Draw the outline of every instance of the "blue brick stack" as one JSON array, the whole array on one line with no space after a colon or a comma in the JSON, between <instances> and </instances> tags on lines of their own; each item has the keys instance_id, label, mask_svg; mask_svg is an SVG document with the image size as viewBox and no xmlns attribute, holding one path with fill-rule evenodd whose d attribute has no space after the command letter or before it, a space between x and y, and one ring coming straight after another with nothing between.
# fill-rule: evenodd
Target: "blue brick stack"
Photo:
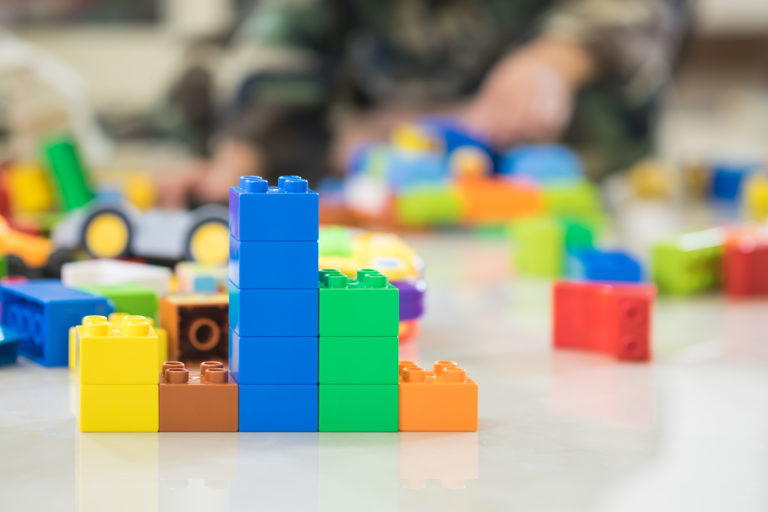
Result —
<instances>
[{"instance_id":1,"label":"blue brick stack","mask_svg":"<svg viewBox=\"0 0 768 512\"><path fill-rule=\"evenodd\" d=\"M229 364L231 373L239 385L239 431L316 431L318 426L318 289L317 285L318 253L318 195L308 188L308 182L297 176L281 176L276 187L256 175L240 177L239 185L230 189L230 216L229 309L230 331Z\"/></svg>"}]
</instances>

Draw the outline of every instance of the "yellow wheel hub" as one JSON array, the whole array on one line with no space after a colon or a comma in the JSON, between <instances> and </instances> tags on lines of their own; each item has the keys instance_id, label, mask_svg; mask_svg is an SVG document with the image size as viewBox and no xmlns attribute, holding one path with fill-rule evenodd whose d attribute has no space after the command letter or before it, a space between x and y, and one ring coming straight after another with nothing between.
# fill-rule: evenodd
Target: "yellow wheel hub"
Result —
<instances>
[{"instance_id":1,"label":"yellow wheel hub","mask_svg":"<svg viewBox=\"0 0 768 512\"><path fill-rule=\"evenodd\" d=\"M205 264L218 264L226 262L229 256L229 235L228 228L225 224L216 222L209 222L198 227L191 236L190 251L193 260Z\"/></svg>"},{"instance_id":2,"label":"yellow wheel hub","mask_svg":"<svg viewBox=\"0 0 768 512\"><path fill-rule=\"evenodd\" d=\"M124 219L119 215L112 213L104 213L93 218L89 223L86 229L85 238L86 248L95 256L101 258L113 258L119 256L128 248L129 240L129 228Z\"/></svg>"}]
</instances>

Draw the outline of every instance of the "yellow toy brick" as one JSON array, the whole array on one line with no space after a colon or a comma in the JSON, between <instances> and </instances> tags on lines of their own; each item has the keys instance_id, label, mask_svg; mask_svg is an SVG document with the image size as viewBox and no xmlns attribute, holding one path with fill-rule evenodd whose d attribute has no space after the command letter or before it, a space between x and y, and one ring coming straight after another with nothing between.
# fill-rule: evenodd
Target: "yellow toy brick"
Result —
<instances>
[{"instance_id":1,"label":"yellow toy brick","mask_svg":"<svg viewBox=\"0 0 768 512\"><path fill-rule=\"evenodd\" d=\"M12 208L15 213L38 213L52 210L54 205L54 197L50 179L43 168L39 165L34 163L19 163L10 167L7 174L7 187Z\"/></svg>"},{"instance_id":2,"label":"yellow toy brick","mask_svg":"<svg viewBox=\"0 0 768 512\"><path fill-rule=\"evenodd\" d=\"M745 216L748 220L763 221L768 218L768 177L758 174L748 179L744 187L742 206Z\"/></svg>"},{"instance_id":3,"label":"yellow toy brick","mask_svg":"<svg viewBox=\"0 0 768 512\"><path fill-rule=\"evenodd\" d=\"M159 412L158 383L153 384L123 385L80 385L80 402L79 427L81 432L157 432L159 425Z\"/></svg>"},{"instance_id":4,"label":"yellow toy brick","mask_svg":"<svg viewBox=\"0 0 768 512\"><path fill-rule=\"evenodd\" d=\"M84 325L76 327L76 342L79 346L76 365L79 365L79 382L84 385L107 384L111 385L144 384L158 385L161 349L158 336L148 318L132 315L122 316L122 324L108 322L107 318L99 316L84 317Z\"/></svg>"}]
</instances>

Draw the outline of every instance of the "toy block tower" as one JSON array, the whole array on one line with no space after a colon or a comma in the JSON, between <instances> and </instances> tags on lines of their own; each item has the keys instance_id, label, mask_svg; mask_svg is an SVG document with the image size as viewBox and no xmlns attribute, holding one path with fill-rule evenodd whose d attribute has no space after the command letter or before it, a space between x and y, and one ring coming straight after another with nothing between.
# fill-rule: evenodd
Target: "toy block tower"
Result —
<instances>
[{"instance_id":1,"label":"toy block tower","mask_svg":"<svg viewBox=\"0 0 768 512\"><path fill-rule=\"evenodd\" d=\"M351 280L338 270L321 270L319 274L319 431L398 431L398 337L399 319L398 290L388 282L386 276L374 269L358 270L356 280Z\"/></svg>"},{"instance_id":2,"label":"toy block tower","mask_svg":"<svg viewBox=\"0 0 768 512\"><path fill-rule=\"evenodd\" d=\"M230 370L239 387L239 431L316 431L318 423L318 295L317 280L318 258L318 195L308 188L308 182L296 176L281 176L277 186L270 187L266 180L255 176L240 177L239 186L230 188L229 328L230 332L229 361Z\"/></svg>"},{"instance_id":3,"label":"toy block tower","mask_svg":"<svg viewBox=\"0 0 768 512\"><path fill-rule=\"evenodd\" d=\"M79 427L82 432L157 432L158 428L159 339L148 318L127 314L123 319L122 325L110 324L105 316L85 316L82 325L76 327L75 333L78 347L80 400L79 407Z\"/></svg>"}]
</instances>

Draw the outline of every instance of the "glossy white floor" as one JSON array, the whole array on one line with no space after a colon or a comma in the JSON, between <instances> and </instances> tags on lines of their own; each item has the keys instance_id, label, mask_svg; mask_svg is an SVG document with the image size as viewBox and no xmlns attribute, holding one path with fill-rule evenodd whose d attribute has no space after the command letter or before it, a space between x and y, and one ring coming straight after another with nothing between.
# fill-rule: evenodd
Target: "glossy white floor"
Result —
<instances>
[{"instance_id":1,"label":"glossy white floor","mask_svg":"<svg viewBox=\"0 0 768 512\"><path fill-rule=\"evenodd\" d=\"M455 359L480 385L480 431L476 434L78 434L70 404L72 390L66 369L45 370L26 361L0 372L0 510L93 511L209 510L390 511L400 510L673 511L764 511L768 505L768 302L731 303L720 297L658 302L655 314L653 364L619 364L601 356L550 350L549 286L544 282L513 282L507 263L507 249L502 241L444 235L411 239L428 262L429 308L419 340L402 348L404 357L427 363L435 359Z\"/></svg>"}]
</instances>

